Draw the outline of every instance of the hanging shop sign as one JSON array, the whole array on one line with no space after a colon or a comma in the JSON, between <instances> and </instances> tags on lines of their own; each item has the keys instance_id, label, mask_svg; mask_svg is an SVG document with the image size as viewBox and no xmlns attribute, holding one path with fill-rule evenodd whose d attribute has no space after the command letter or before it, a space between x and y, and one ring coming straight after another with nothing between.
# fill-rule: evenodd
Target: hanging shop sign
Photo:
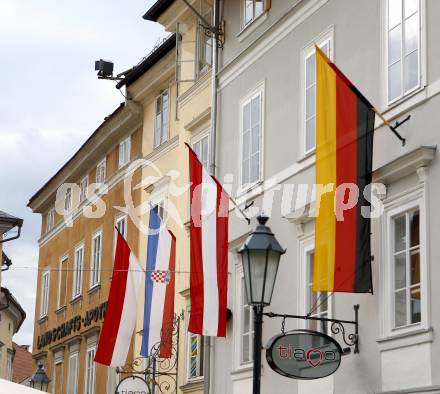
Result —
<instances>
[{"instance_id":1,"label":"hanging shop sign","mask_svg":"<svg viewBox=\"0 0 440 394\"><path fill-rule=\"evenodd\" d=\"M283 376L295 379L311 380L325 377L335 373L341 363L342 350L341 346L335 340L329 336L319 332L307 330L296 330L287 333L278 335L272 338L266 347L266 358L269 365L272 369Z\"/></svg>"},{"instance_id":2,"label":"hanging shop sign","mask_svg":"<svg viewBox=\"0 0 440 394\"><path fill-rule=\"evenodd\" d=\"M52 329L44 333L37 338L37 346L38 350L72 334L79 331L84 327L89 327L92 323L103 319L106 311L107 301L87 311L84 316L79 315L75 316L67 321Z\"/></svg>"},{"instance_id":3,"label":"hanging shop sign","mask_svg":"<svg viewBox=\"0 0 440 394\"><path fill-rule=\"evenodd\" d=\"M130 376L120 381L116 389L115 394L150 394L150 388L145 380L138 376Z\"/></svg>"}]
</instances>

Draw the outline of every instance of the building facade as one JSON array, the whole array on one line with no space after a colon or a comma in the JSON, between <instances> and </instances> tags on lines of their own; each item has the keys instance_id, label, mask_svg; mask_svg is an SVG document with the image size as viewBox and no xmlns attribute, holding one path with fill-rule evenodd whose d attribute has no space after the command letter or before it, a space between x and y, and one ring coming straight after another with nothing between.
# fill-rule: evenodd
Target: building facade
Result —
<instances>
[{"instance_id":1,"label":"building facade","mask_svg":"<svg viewBox=\"0 0 440 394\"><path fill-rule=\"evenodd\" d=\"M344 356L339 370L332 376L314 381L294 381L276 374L264 360L262 371L262 393L437 393L440 389L438 340L435 335L440 326L440 320L436 309L439 248L436 243L438 220L436 200L440 170L436 147L438 143L439 67L440 58L436 43L440 28L434 19L440 14L440 3L430 0L403 1L399 0L361 1L333 0L258 1L224 0L222 17L226 22L226 36L219 74L219 127L217 143L219 178L233 173L233 195L242 206L254 202L248 213L252 216L261 211L270 216L269 225L287 252L282 258L271 306L265 309L280 313L325 316L349 320L354 318L353 304L359 304L360 353ZM374 295L335 294L319 304L310 289L313 264L315 200L312 186L315 181L315 44L325 52L390 122L412 118L398 129L406 139L405 147L377 118L374 142L374 180L387 186L373 193L383 203L384 211L372 220L372 239ZM250 230L245 221L232 215L230 225L230 253L232 322L226 339L215 339L213 347L211 390L214 394L252 392L252 314L243 296L242 270L237 250ZM281 320L264 318L263 343L281 331ZM286 322L286 329L311 328L329 332L329 328L292 320ZM333 336L342 343L342 336Z\"/></svg>"},{"instance_id":2,"label":"building facade","mask_svg":"<svg viewBox=\"0 0 440 394\"><path fill-rule=\"evenodd\" d=\"M26 314L21 306L16 299L7 288L1 286L0 293L0 379L12 380L14 371L13 368L13 363L15 356L15 348L12 339L14 334L18 332L26 317Z\"/></svg>"}]
</instances>

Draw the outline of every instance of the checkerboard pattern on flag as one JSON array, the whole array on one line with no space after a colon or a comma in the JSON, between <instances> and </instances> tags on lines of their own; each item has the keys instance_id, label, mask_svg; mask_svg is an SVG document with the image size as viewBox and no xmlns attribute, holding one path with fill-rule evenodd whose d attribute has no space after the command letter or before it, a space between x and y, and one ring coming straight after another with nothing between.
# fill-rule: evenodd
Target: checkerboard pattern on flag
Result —
<instances>
[{"instance_id":1,"label":"checkerboard pattern on flag","mask_svg":"<svg viewBox=\"0 0 440 394\"><path fill-rule=\"evenodd\" d=\"M170 276L170 272L168 271L153 271L151 274L151 278L152 282L159 283L164 283L168 284L169 283L171 278Z\"/></svg>"},{"instance_id":2,"label":"checkerboard pattern on flag","mask_svg":"<svg viewBox=\"0 0 440 394\"><path fill-rule=\"evenodd\" d=\"M153 347L160 343L159 357L164 358L170 358L172 351L172 337L174 318L175 267L176 253L176 241L174 236L164 225L158 213L157 207L150 209L149 232L147 243L147 272L152 273L146 276L145 292L144 320L141 353L142 357L149 357Z\"/></svg>"},{"instance_id":3,"label":"checkerboard pattern on flag","mask_svg":"<svg viewBox=\"0 0 440 394\"><path fill-rule=\"evenodd\" d=\"M187 145L189 152L190 182L190 207L191 211L190 224L190 298L191 304L189 325L188 330L193 333L203 335L224 337L226 333L228 272L228 229L229 197L216 179L209 174L197 157L196 153Z\"/></svg>"},{"instance_id":4,"label":"checkerboard pattern on flag","mask_svg":"<svg viewBox=\"0 0 440 394\"><path fill-rule=\"evenodd\" d=\"M130 249L122 235L118 232L112 280L110 290L106 312L95 358L95 362L105 365L115 367L120 367L125 364L136 322L138 295L143 273L137 259Z\"/></svg>"}]
</instances>

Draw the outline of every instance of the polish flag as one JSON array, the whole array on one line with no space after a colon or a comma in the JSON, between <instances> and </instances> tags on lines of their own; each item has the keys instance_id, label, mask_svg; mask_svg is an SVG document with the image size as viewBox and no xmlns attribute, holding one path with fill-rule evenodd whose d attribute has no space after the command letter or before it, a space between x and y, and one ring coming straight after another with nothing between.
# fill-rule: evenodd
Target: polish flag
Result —
<instances>
[{"instance_id":1,"label":"polish flag","mask_svg":"<svg viewBox=\"0 0 440 394\"><path fill-rule=\"evenodd\" d=\"M193 150L188 146L189 150L190 176L190 208L191 212L190 225L190 298L191 304L189 325L188 330L193 333L208 336L217 336L222 337L226 336L227 297L228 275L228 230L229 198L218 181L207 172Z\"/></svg>"},{"instance_id":2,"label":"polish flag","mask_svg":"<svg viewBox=\"0 0 440 394\"><path fill-rule=\"evenodd\" d=\"M176 241L174 236L170 231L166 229L158 213L157 207L150 209L149 232L147 244L147 273L146 277L143 334L141 352L141 356L148 357L151 355L151 349L160 343L159 356L162 358L170 358L172 353L172 338L174 318L175 267L176 251Z\"/></svg>"},{"instance_id":3,"label":"polish flag","mask_svg":"<svg viewBox=\"0 0 440 394\"><path fill-rule=\"evenodd\" d=\"M95 358L95 362L105 365L115 367L121 367L125 364L136 322L138 295L142 277L142 272L138 260L132 252L122 235L118 231L113 273L107 307L103 325L100 336L97 350Z\"/></svg>"}]
</instances>

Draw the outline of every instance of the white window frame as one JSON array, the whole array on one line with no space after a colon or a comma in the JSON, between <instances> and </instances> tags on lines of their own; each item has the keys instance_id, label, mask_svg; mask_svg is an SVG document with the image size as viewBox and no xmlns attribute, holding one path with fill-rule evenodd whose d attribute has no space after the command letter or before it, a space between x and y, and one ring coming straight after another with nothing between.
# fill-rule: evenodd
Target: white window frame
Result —
<instances>
[{"instance_id":1,"label":"white window frame","mask_svg":"<svg viewBox=\"0 0 440 394\"><path fill-rule=\"evenodd\" d=\"M67 292L68 274L68 270L69 258L67 254L60 258L59 264L58 281L58 286L57 305L57 309L59 309L67 304ZM61 304L61 290L62 286L64 286L66 290L65 297L65 303ZM63 284L62 281L63 271L66 270L66 283Z\"/></svg>"},{"instance_id":2,"label":"white window frame","mask_svg":"<svg viewBox=\"0 0 440 394\"><path fill-rule=\"evenodd\" d=\"M49 306L50 292L50 268L45 269L42 274L41 291L40 313L40 318L42 318L47 317L48 313Z\"/></svg>"},{"instance_id":3,"label":"white window frame","mask_svg":"<svg viewBox=\"0 0 440 394\"><path fill-rule=\"evenodd\" d=\"M301 70L300 87L301 91L300 110L300 114L299 118L300 122L299 128L300 132L300 158L314 154L316 147L316 137L315 140L315 147L308 150L306 148L306 76L307 78L306 69L306 60L315 53L315 45L321 47L328 43L330 44L329 58L334 62L334 48L335 44L334 33L334 26L332 25L325 31L318 36L311 42L310 42L301 50ZM315 106L315 117L316 115L316 104ZM315 76L315 84L316 82L316 74Z\"/></svg>"},{"instance_id":4,"label":"white window frame","mask_svg":"<svg viewBox=\"0 0 440 394\"><path fill-rule=\"evenodd\" d=\"M298 266L298 274L297 276L299 280L298 285L298 309L301 315L307 315L310 311L310 303L309 294L310 288L309 286L312 279L310 273L310 263L309 265L310 254L315 250L315 237L313 233L301 239L299 242L298 254L299 252L298 260L300 263ZM328 309L327 310L328 318L332 318L333 314L333 298L329 297L327 300ZM301 328L308 329L310 325L305 321L300 322ZM327 326L327 334L330 334L330 323ZM315 316L317 315L316 311L310 315ZM318 304L324 299L321 298Z\"/></svg>"},{"instance_id":5,"label":"white window frame","mask_svg":"<svg viewBox=\"0 0 440 394\"><path fill-rule=\"evenodd\" d=\"M426 256L427 245L426 206L424 188L411 192L405 193L404 197L399 198L385 204L385 211L382 222L383 240L382 248L384 252L385 263L381 265L382 271L381 276L382 280L381 291L382 324L381 325L382 337L386 338L409 333L423 329L428 329L430 324L428 283L429 273L428 261ZM394 327L394 250L393 246L394 236L393 231L394 227L392 221L398 215L414 208L418 208L420 213L420 278L421 304L421 322L401 327Z\"/></svg>"},{"instance_id":6,"label":"white window frame","mask_svg":"<svg viewBox=\"0 0 440 394\"><path fill-rule=\"evenodd\" d=\"M47 221L46 230L47 232L51 231L54 227L55 223L55 208L50 208L47 214Z\"/></svg>"},{"instance_id":7,"label":"white window frame","mask_svg":"<svg viewBox=\"0 0 440 394\"><path fill-rule=\"evenodd\" d=\"M115 227L119 229L119 225L121 222L125 222L124 230L124 234L122 234L125 240L127 240L128 228L128 216L125 214L121 215L120 215L115 218ZM113 246L113 256L114 256L116 252L117 236L117 232L115 229L114 233Z\"/></svg>"},{"instance_id":8,"label":"white window frame","mask_svg":"<svg viewBox=\"0 0 440 394\"><path fill-rule=\"evenodd\" d=\"M84 262L85 252L84 241L75 248L74 261L73 273L72 282L72 300L77 299L75 298L81 297L82 293L83 284ZM82 258L81 265L80 267L77 258L77 253L82 249Z\"/></svg>"},{"instance_id":9,"label":"white window frame","mask_svg":"<svg viewBox=\"0 0 440 394\"><path fill-rule=\"evenodd\" d=\"M124 166L128 163L129 163L131 154L131 135L120 142L118 152L118 168L122 168Z\"/></svg>"},{"instance_id":10,"label":"white window frame","mask_svg":"<svg viewBox=\"0 0 440 394\"><path fill-rule=\"evenodd\" d=\"M267 12L267 0L263 0L263 10L260 15L255 15L255 1L257 0L253 0L253 17L247 23L246 20L246 0L240 0L241 2L241 23L242 29L243 29L249 26L257 20L263 15Z\"/></svg>"},{"instance_id":11,"label":"white window frame","mask_svg":"<svg viewBox=\"0 0 440 394\"><path fill-rule=\"evenodd\" d=\"M69 354L68 376L67 386L66 390L66 394L77 394L78 392L78 386L79 358L79 354L78 350L73 352ZM71 364L73 359L75 360L75 369L73 375L75 376L72 376Z\"/></svg>"},{"instance_id":12,"label":"white window frame","mask_svg":"<svg viewBox=\"0 0 440 394\"><path fill-rule=\"evenodd\" d=\"M382 35L383 35L384 61L383 69L384 77L384 101L389 108L400 103L410 97L417 92L423 89L426 85L426 72L427 68L426 61L426 48L427 44L426 33L426 0L419 0L419 56L418 60L419 74L419 85L404 93L403 76L402 79L402 94L394 99L389 100L389 80L388 69L389 65L388 56L388 46L389 42L388 38L389 30L389 0L386 0L384 3L383 20L382 26L384 27ZM402 37L404 37L404 28L403 30L404 19L402 19ZM402 0L402 14L404 11L404 0ZM404 59L404 55L402 53L402 63ZM404 44L402 43L402 49Z\"/></svg>"},{"instance_id":13,"label":"white window frame","mask_svg":"<svg viewBox=\"0 0 440 394\"><path fill-rule=\"evenodd\" d=\"M265 81L262 81L244 97L239 101L239 128L240 132L239 141L239 149L238 156L239 160L238 164L239 180L238 195L243 194L262 182L264 171L264 146L265 124ZM243 185L242 163L243 159L243 117L244 107L248 104L255 98L259 96L261 94L260 123L260 169L258 179L252 182Z\"/></svg>"},{"instance_id":14,"label":"white window frame","mask_svg":"<svg viewBox=\"0 0 440 394\"><path fill-rule=\"evenodd\" d=\"M106 157L105 157L97 164L96 171L96 184L105 183L106 177Z\"/></svg>"},{"instance_id":15,"label":"white window frame","mask_svg":"<svg viewBox=\"0 0 440 394\"><path fill-rule=\"evenodd\" d=\"M99 228L93 235L91 241L91 245L90 268L90 278L89 289L92 289L100 284L101 276L102 251L103 249L103 230ZM99 250L95 252L95 240L100 237ZM95 255L99 256L96 262L95 260Z\"/></svg>"},{"instance_id":16,"label":"white window frame","mask_svg":"<svg viewBox=\"0 0 440 394\"><path fill-rule=\"evenodd\" d=\"M169 140L170 120L170 89L168 88L160 92L155 98L153 130L153 148L156 149ZM156 127L157 105L157 101L160 96L161 98L161 130L160 141L156 141ZM163 99L162 97L166 94L168 97L168 104L167 113L168 121L167 128L164 132L163 123L163 113L164 115L163 106Z\"/></svg>"},{"instance_id":17,"label":"white window frame","mask_svg":"<svg viewBox=\"0 0 440 394\"><path fill-rule=\"evenodd\" d=\"M191 145L194 151L197 154L196 150L196 146L197 144L201 144L204 139L207 138L208 142L208 151L207 160L205 168L209 173L210 159L210 131L209 129L205 131L200 133L191 140ZM203 164L202 158L197 155L199 159L202 164Z\"/></svg>"},{"instance_id":18,"label":"white window frame","mask_svg":"<svg viewBox=\"0 0 440 394\"><path fill-rule=\"evenodd\" d=\"M80 194L79 199L80 203L81 203L86 200L87 196L88 189L89 183L89 179L88 175L87 175L83 177L80 182Z\"/></svg>"},{"instance_id":19,"label":"white window frame","mask_svg":"<svg viewBox=\"0 0 440 394\"><path fill-rule=\"evenodd\" d=\"M96 394L96 365L94 360L96 353L96 344L87 348L86 353L86 357L84 383L84 394Z\"/></svg>"},{"instance_id":20,"label":"white window frame","mask_svg":"<svg viewBox=\"0 0 440 394\"><path fill-rule=\"evenodd\" d=\"M201 381L205 378L201 372L203 369L203 360L204 354L202 354L204 347L202 346L204 339L204 337L200 335L191 333L192 332L187 331L187 350L186 354L187 368L187 382L189 383L194 382ZM191 368L191 337L196 337L198 342L198 349L197 364L198 376L193 376L195 377L190 376Z\"/></svg>"},{"instance_id":21,"label":"white window frame","mask_svg":"<svg viewBox=\"0 0 440 394\"><path fill-rule=\"evenodd\" d=\"M51 393L53 394L57 394L58 392L58 388L60 388L62 393L63 377L63 369L62 367L63 363L63 359L61 358L57 358L59 359L54 359L53 372L53 379L51 383L52 385L52 389ZM61 374L60 378L61 382L57 382L56 379L57 378L56 371L58 365L61 365Z\"/></svg>"}]
</instances>

